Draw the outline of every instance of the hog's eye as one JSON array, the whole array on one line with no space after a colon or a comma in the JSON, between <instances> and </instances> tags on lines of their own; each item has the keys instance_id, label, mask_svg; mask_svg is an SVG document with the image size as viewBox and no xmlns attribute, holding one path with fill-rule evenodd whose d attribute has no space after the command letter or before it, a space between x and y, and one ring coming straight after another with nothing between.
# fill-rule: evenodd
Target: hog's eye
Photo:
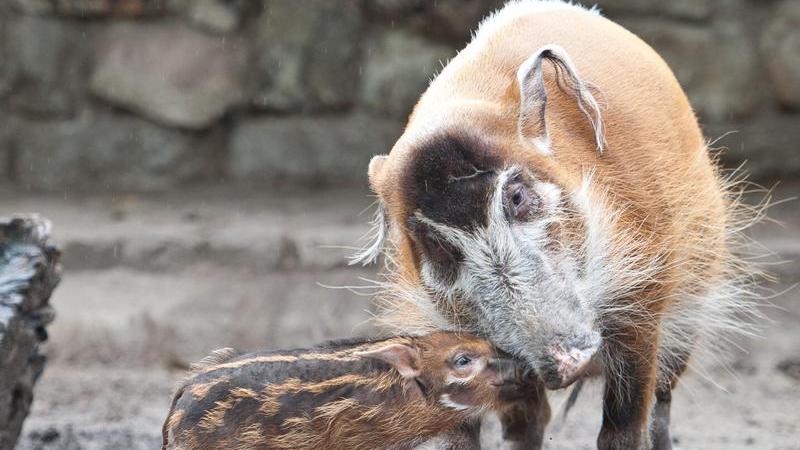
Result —
<instances>
[{"instance_id":1,"label":"hog's eye","mask_svg":"<svg viewBox=\"0 0 800 450\"><path fill-rule=\"evenodd\" d=\"M518 206L523 202L523 198L524 194L521 189L519 189L513 194L512 199L512 203L514 206Z\"/></svg>"},{"instance_id":2,"label":"hog's eye","mask_svg":"<svg viewBox=\"0 0 800 450\"><path fill-rule=\"evenodd\" d=\"M523 183L514 183L508 187L505 204L508 217L513 220L526 220L534 209L538 206L538 199Z\"/></svg>"},{"instance_id":3,"label":"hog's eye","mask_svg":"<svg viewBox=\"0 0 800 450\"><path fill-rule=\"evenodd\" d=\"M463 354L458 356L454 359L453 364L455 368L460 369L464 368L468 366L472 363L472 358L467 355Z\"/></svg>"}]
</instances>

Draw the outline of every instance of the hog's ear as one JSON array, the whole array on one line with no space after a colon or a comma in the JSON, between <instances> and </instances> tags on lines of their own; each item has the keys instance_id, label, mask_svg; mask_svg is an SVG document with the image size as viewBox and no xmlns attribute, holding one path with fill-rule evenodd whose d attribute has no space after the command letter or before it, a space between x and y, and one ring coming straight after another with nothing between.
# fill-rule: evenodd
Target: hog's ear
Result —
<instances>
[{"instance_id":1,"label":"hog's ear","mask_svg":"<svg viewBox=\"0 0 800 450\"><path fill-rule=\"evenodd\" d=\"M405 344L390 344L374 350L359 352L354 353L357 356L381 360L389 364L399 372L401 376L408 379L416 377L420 374L419 368L420 362L419 351L415 348Z\"/></svg>"},{"instance_id":2,"label":"hog's ear","mask_svg":"<svg viewBox=\"0 0 800 450\"><path fill-rule=\"evenodd\" d=\"M376 211L370 223L370 230L363 236L362 240L364 244L357 252L349 257L349 265L360 264L364 266L374 263L383 251L389 227L387 209L384 201L381 197L381 185L383 177L383 166L388 157L387 155L377 155L372 158L368 167L368 176L371 189L378 195Z\"/></svg>"},{"instance_id":3,"label":"hog's ear","mask_svg":"<svg viewBox=\"0 0 800 450\"><path fill-rule=\"evenodd\" d=\"M566 51L558 45L549 45L541 48L525 61L519 68L517 73L520 95L520 107L518 121L518 130L521 136L529 140L544 154L552 154L546 119L546 110L548 97L544 81L543 62L548 61L554 66L559 88L576 100L577 105L588 118L594 131L597 150L602 154L605 144L603 124L599 105L592 93L592 86L581 78Z\"/></svg>"}]
</instances>

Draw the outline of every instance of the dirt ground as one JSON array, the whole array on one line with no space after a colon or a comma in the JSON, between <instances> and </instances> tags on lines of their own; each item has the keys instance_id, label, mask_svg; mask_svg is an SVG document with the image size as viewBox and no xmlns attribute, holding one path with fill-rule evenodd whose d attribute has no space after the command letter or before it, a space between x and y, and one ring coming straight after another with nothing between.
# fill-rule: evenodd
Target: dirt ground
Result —
<instances>
[{"instance_id":1,"label":"dirt ground","mask_svg":"<svg viewBox=\"0 0 800 450\"><path fill-rule=\"evenodd\" d=\"M245 349L304 345L324 339L370 333L370 298L331 286L365 285L361 278L375 278L375 269L347 268L343 258L347 251L337 246L352 245L365 230L367 214L358 215L371 201L363 191L317 192L232 191L223 189L195 189L161 196L46 196L0 190L1 213L38 212L53 220L55 238L64 251L65 275L52 300L59 316L50 329L49 364L38 385L33 409L24 429L18 450L156 449L160 444L160 430L180 368L216 348L230 346ZM731 362L735 375L718 367L710 369L710 382L694 372L685 377L676 393L672 427L676 444L681 449L800 449L800 288L773 297L774 306L763 309L771 321L765 322L762 339L745 341ZM567 422L548 431L546 449L592 449L600 421L600 384L596 381L586 389ZM782 226L766 223L754 229L755 236L782 259L800 261L800 208L797 201L773 209L772 216L784 222ZM800 280L800 269L794 261L774 267L782 282L769 287L778 292ZM497 448L497 425L489 420L484 436L487 448ZM779 199L799 194L800 185L780 188ZM564 393L552 393L552 405L557 411L564 399Z\"/></svg>"}]
</instances>

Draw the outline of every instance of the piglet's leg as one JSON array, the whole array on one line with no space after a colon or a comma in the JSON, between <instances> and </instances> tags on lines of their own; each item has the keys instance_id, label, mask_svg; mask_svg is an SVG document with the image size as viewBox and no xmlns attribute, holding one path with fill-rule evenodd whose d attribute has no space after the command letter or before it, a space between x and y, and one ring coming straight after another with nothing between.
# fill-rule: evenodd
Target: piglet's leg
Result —
<instances>
[{"instance_id":1,"label":"piglet's leg","mask_svg":"<svg viewBox=\"0 0 800 450\"><path fill-rule=\"evenodd\" d=\"M658 334L655 324L640 324L635 327L622 327L610 331L606 340L609 354L606 364L606 382L604 399L602 428L597 442L599 450L645 450L650 448L649 427L650 412L656 385L657 351Z\"/></svg>"},{"instance_id":2,"label":"piglet's leg","mask_svg":"<svg viewBox=\"0 0 800 450\"><path fill-rule=\"evenodd\" d=\"M545 428L551 417L551 412L543 382L538 380L531 384L525 400L500 417L503 428L503 437L511 449L520 450L538 450L542 448Z\"/></svg>"}]
</instances>

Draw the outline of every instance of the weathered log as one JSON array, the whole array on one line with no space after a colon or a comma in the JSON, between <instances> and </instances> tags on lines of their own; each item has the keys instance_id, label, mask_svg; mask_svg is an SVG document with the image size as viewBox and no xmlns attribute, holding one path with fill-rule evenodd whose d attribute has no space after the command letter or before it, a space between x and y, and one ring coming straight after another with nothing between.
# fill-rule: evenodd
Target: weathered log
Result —
<instances>
[{"instance_id":1,"label":"weathered log","mask_svg":"<svg viewBox=\"0 0 800 450\"><path fill-rule=\"evenodd\" d=\"M60 279L59 251L48 242L50 229L50 222L38 216L27 216L0 220L0 450L13 450L23 422L27 415L33 398L33 386L43 371L46 358L39 350L39 345L47 339L46 325L54 319L54 312L49 303L50 296Z\"/></svg>"}]
</instances>

